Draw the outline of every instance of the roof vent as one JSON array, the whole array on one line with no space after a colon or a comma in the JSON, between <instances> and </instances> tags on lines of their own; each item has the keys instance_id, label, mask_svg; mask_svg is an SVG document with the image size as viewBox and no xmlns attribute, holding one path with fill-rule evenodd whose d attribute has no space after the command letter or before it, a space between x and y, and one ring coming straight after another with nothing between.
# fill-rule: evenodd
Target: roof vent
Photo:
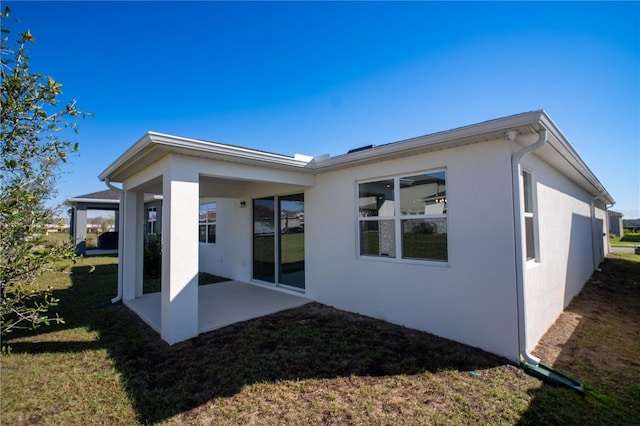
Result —
<instances>
[{"instance_id":1,"label":"roof vent","mask_svg":"<svg viewBox=\"0 0 640 426\"><path fill-rule=\"evenodd\" d=\"M366 150L376 147L378 145L369 144L371 145L368 145L357 148L352 149L348 151L348 154Z\"/></svg>"}]
</instances>

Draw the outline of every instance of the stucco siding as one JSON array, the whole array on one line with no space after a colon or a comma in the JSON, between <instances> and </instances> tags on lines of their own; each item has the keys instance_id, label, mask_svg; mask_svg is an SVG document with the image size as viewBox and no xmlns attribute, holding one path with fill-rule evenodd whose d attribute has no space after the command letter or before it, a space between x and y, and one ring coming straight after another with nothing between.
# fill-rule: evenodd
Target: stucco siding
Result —
<instances>
[{"instance_id":1,"label":"stucco siding","mask_svg":"<svg viewBox=\"0 0 640 426\"><path fill-rule=\"evenodd\" d=\"M590 195L533 154L526 157L521 164L533 173L536 182L539 249L539 259L527 261L525 272L525 309L527 328L527 347L531 350L572 299L578 293L593 271L593 246Z\"/></svg>"},{"instance_id":2,"label":"stucco siding","mask_svg":"<svg viewBox=\"0 0 640 426\"><path fill-rule=\"evenodd\" d=\"M517 359L517 337L513 226L511 202L510 156L508 145L504 140L394 160L318 175L315 186L309 189L306 204L307 296L323 303L443 336L497 353L512 359ZM446 168L448 224L448 262L444 264L399 261L359 256L357 222L357 181L418 173Z\"/></svg>"},{"instance_id":3,"label":"stucco siding","mask_svg":"<svg viewBox=\"0 0 640 426\"><path fill-rule=\"evenodd\" d=\"M216 197L216 193L227 196L230 192L227 183L214 183L203 183L200 190L202 203L207 202L216 202L217 211L216 236L216 244L199 243L199 262L201 271L242 281L249 282L252 278L252 200L257 198L298 193L305 193L305 187L301 186L275 183L247 182L232 185L237 198ZM244 206L240 207L243 200Z\"/></svg>"},{"instance_id":4,"label":"stucco siding","mask_svg":"<svg viewBox=\"0 0 640 426\"><path fill-rule=\"evenodd\" d=\"M230 278L247 280L242 271L243 259L246 268L246 253L243 257L241 243L245 238L247 224L241 219L246 216L247 208L239 208L239 200L224 198L201 198L201 203L216 201L216 243L199 243L199 271Z\"/></svg>"}]
</instances>

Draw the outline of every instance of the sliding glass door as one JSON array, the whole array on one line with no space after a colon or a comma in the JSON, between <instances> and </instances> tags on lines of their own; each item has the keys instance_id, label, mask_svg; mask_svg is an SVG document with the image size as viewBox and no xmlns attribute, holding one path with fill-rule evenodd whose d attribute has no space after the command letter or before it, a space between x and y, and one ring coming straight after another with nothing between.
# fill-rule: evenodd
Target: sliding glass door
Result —
<instances>
[{"instance_id":1,"label":"sliding glass door","mask_svg":"<svg viewBox=\"0 0 640 426\"><path fill-rule=\"evenodd\" d=\"M300 194L253 199L253 279L261 281L303 289L305 288L304 244L304 194Z\"/></svg>"},{"instance_id":2,"label":"sliding glass door","mask_svg":"<svg viewBox=\"0 0 640 426\"><path fill-rule=\"evenodd\" d=\"M274 197L253 199L253 278L257 280L273 283L275 283L275 205L275 201Z\"/></svg>"},{"instance_id":3,"label":"sliding glass door","mask_svg":"<svg viewBox=\"0 0 640 426\"><path fill-rule=\"evenodd\" d=\"M280 219L279 236L279 283L303 289L305 288L304 241L304 194L296 194L278 198L278 214Z\"/></svg>"}]
</instances>

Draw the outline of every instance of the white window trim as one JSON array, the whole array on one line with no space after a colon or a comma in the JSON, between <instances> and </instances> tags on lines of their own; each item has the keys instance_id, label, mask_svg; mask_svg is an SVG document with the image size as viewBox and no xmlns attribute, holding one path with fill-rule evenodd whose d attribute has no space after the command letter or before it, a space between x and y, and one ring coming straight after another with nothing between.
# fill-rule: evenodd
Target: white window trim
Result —
<instances>
[{"instance_id":1,"label":"white window trim","mask_svg":"<svg viewBox=\"0 0 640 426\"><path fill-rule=\"evenodd\" d=\"M521 177L520 181L522 186L521 206L523 214L521 220L522 238L524 243L523 254L527 263L532 265L535 264L540 263L540 250L539 227L539 215L537 189L537 177L535 171L528 167L522 167L521 172ZM526 245L526 218L533 218L533 232L534 256L529 259L526 258L527 254ZM530 174L531 188L531 194L532 212L525 212L525 195L524 173Z\"/></svg>"},{"instance_id":2,"label":"white window trim","mask_svg":"<svg viewBox=\"0 0 640 426\"><path fill-rule=\"evenodd\" d=\"M360 260L367 261L400 263L427 266L442 267L449 267L450 263L449 226L448 214L412 215L400 215L401 210L400 199L400 178L408 176L441 172L445 172L445 176L448 181L448 171L446 167L416 171L412 171L366 179L359 180L355 182L355 212L356 230L355 234L356 240L356 258ZM447 260L404 258L402 256L402 219L418 219L420 218L437 219L447 219ZM359 185L382 180L390 180L392 178L394 182L394 216L382 216L360 217L359 194ZM361 221L378 221L381 220L394 220L395 242L395 257L384 256L366 255L361 254L361 248L360 225ZM449 188L447 185L447 198L449 198Z\"/></svg>"},{"instance_id":3,"label":"white window trim","mask_svg":"<svg viewBox=\"0 0 640 426\"><path fill-rule=\"evenodd\" d=\"M206 237L206 241L199 241L199 244L213 245L217 244L218 237L217 220L217 202L214 200L203 202L202 200L199 204L199 213L200 209L203 205L216 204L216 218L215 222L209 222L208 219L202 222L198 219L198 229L202 225L208 226L212 224L216 226L215 234L216 242L208 242L208 231L205 232Z\"/></svg>"},{"instance_id":4,"label":"white window trim","mask_svg":"<svg viewBox=\"0 0 640 426\"><path fill-rule=\"evenodd\" d=\"M153 206L151 207L147 207L147 234L150 235L156 235L158 234L157 225L157 217L158 211L157 206ZM150 212L155 212L155 214L153 220L150 217ZM150 227L153 227L153 232L149 232L151 231Z\"/></svg>"}]
</instances>

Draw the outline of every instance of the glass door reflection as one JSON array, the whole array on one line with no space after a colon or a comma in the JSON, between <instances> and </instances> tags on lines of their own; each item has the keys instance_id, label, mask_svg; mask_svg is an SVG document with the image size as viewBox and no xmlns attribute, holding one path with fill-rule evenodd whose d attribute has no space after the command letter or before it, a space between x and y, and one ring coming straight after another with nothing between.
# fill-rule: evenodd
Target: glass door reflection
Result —
<instances>
[{"instance_id":1,"label":"glass door reflection","mask_svg":"<svg viewBox=\"0 0 640 426\"><path fill-rule=\"evenodd\" d=\"M268 282L275 283L275 201L274 197L268 197L253 200L253 279Z\"/></svg>"},{"instance_id":2,"label":"glass door reflection","mask_svg":"<svg viewBox=\"0 0 640 426\"><path fill-rule=\"evenodd\" d=\"M305 289L305 262L304 239L304 194L294 194L296 195L283 196L278 198L279 233L278 237L279 270L278 283L302 289Z\"/></svg>"}]
</instances>

